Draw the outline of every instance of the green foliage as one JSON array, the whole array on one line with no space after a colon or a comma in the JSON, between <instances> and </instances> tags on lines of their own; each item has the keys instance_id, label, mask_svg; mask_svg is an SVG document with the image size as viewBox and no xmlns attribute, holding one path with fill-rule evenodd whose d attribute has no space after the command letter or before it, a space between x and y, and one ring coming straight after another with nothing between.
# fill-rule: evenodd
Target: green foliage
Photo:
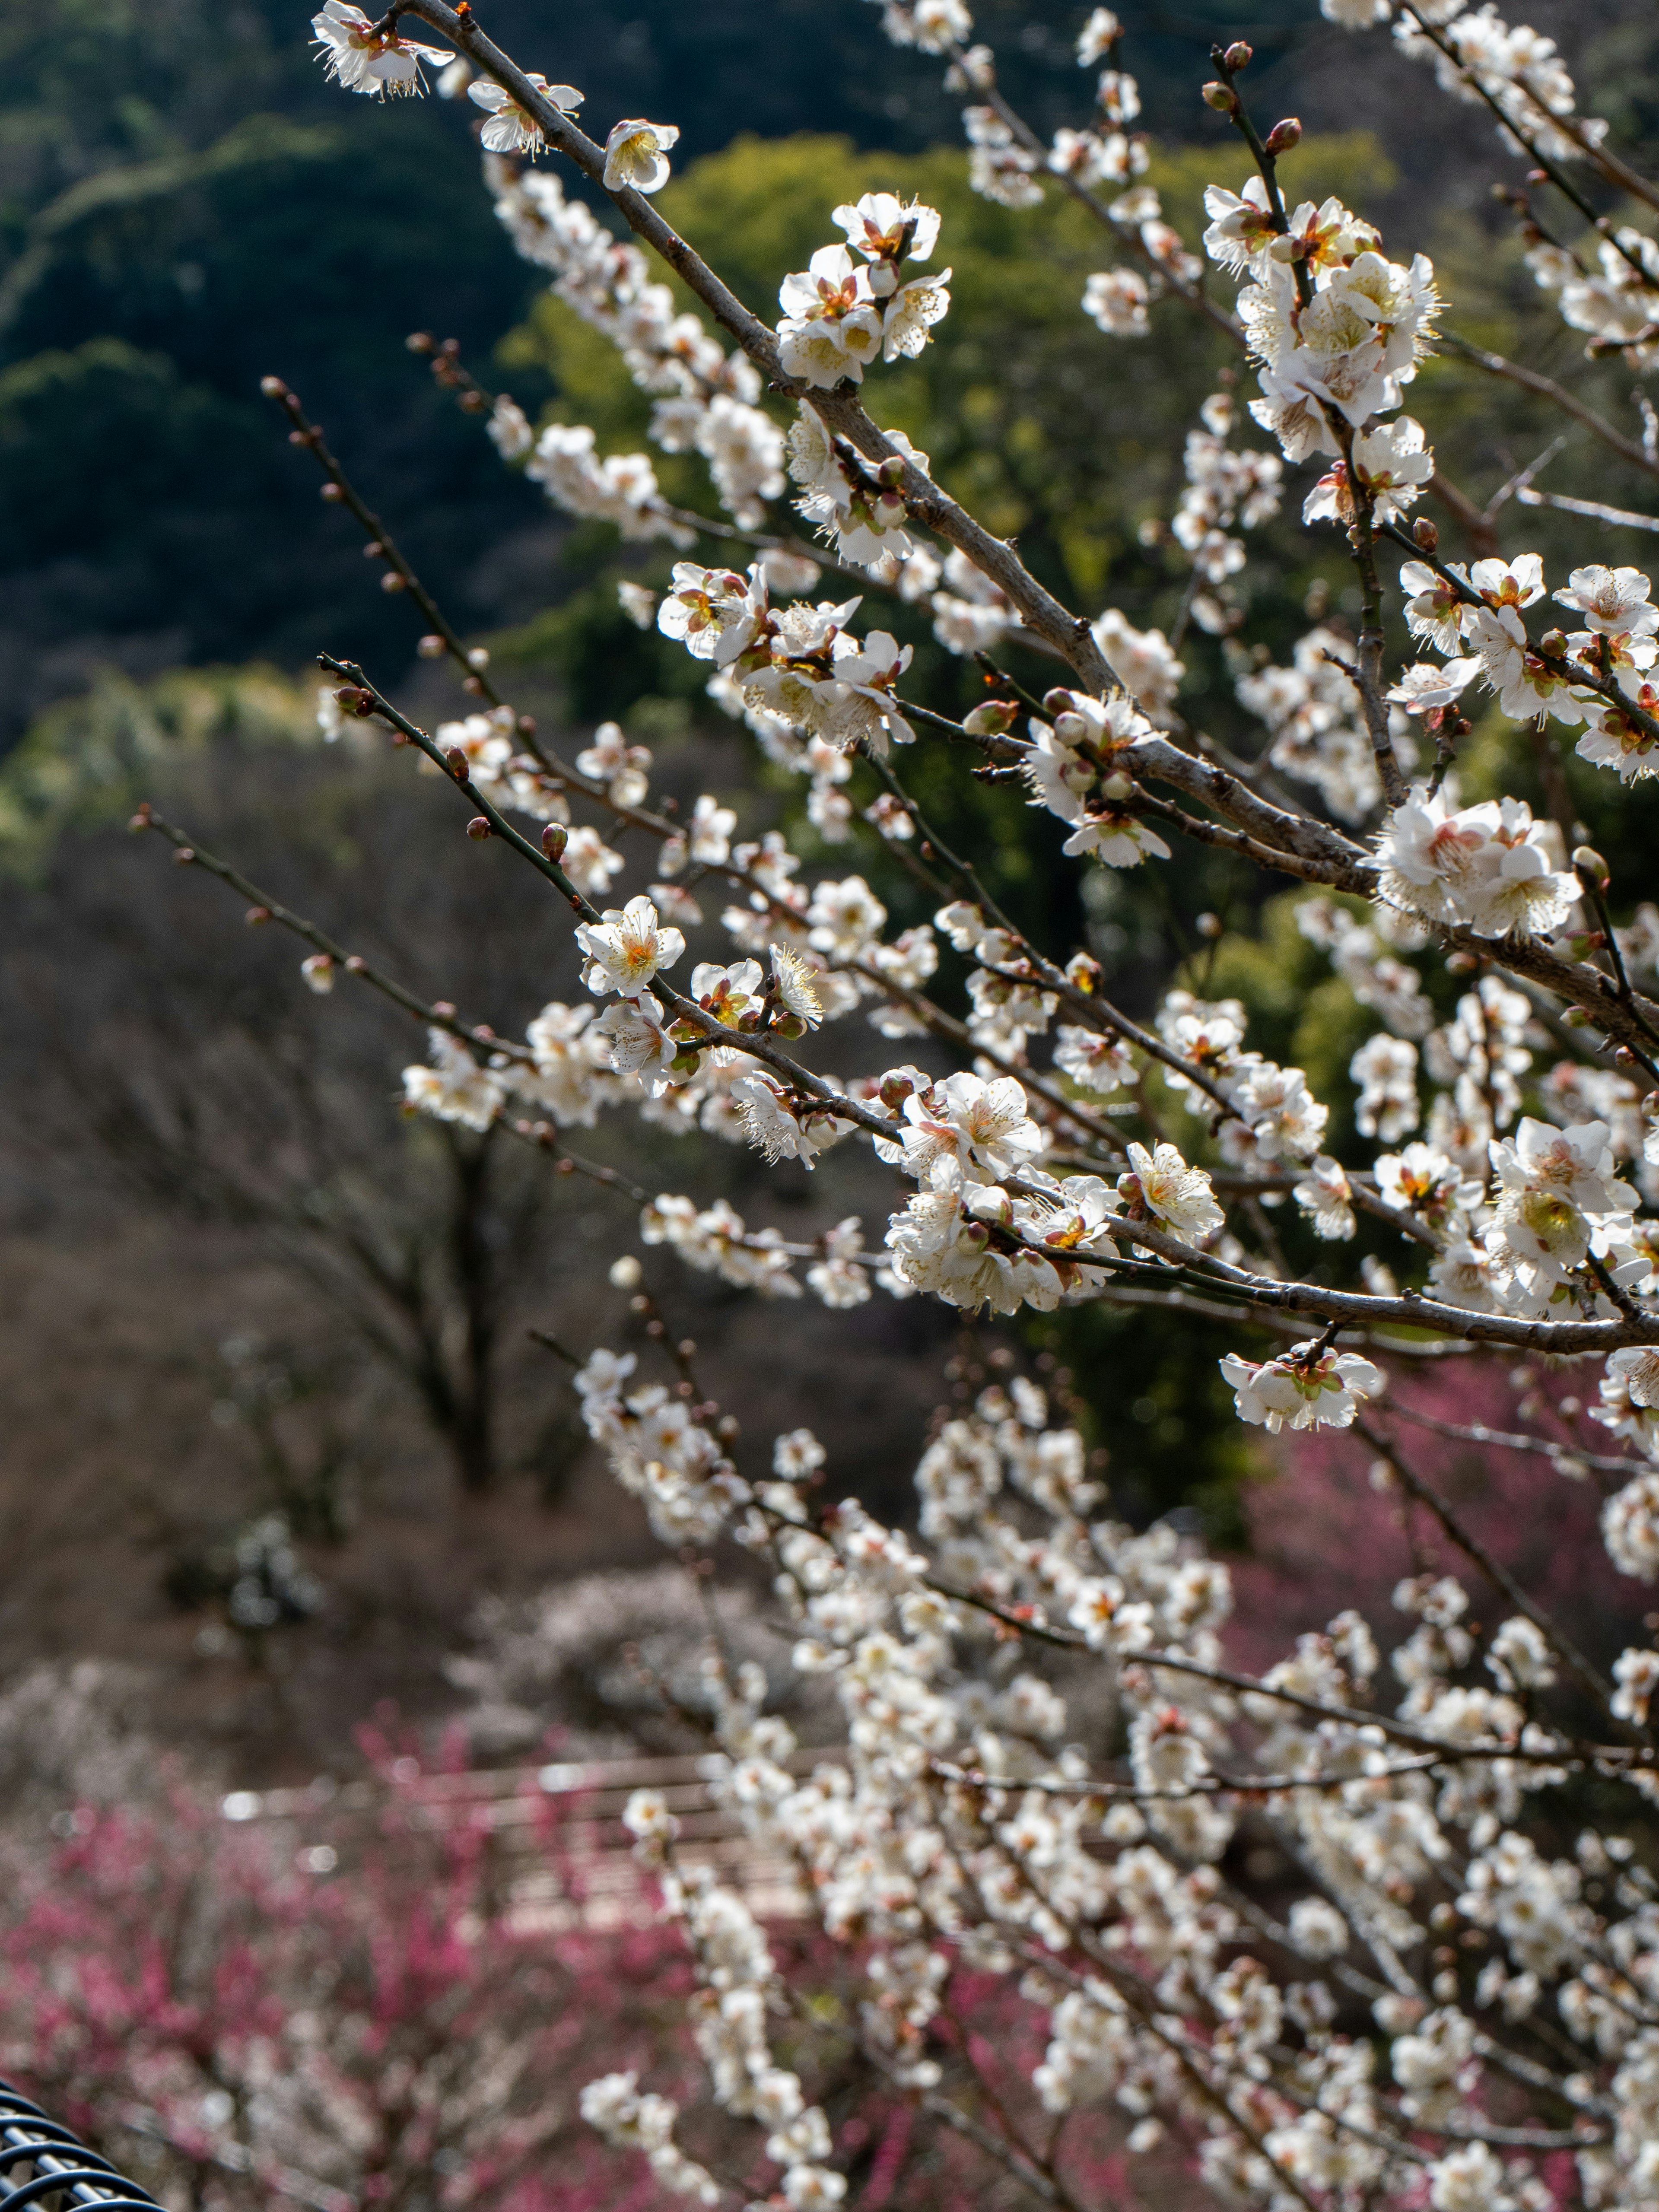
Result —
<instances>
[{"instance_id":1,"label":"green foliage","mask_svg":"<svg viewBox=\"0 0 1659 2212\"><path fill-rule=\"evenodd\" d=\"M319 741L314 690L258 665L232 670L176 671L145 684L106 672L87 694L47 711L0 769L0 874L36 879L43 873L60 834L71 829L82 834L128 812L157 778L225 745L248 750L314 745Z\"/></svg>"}]
</instances>

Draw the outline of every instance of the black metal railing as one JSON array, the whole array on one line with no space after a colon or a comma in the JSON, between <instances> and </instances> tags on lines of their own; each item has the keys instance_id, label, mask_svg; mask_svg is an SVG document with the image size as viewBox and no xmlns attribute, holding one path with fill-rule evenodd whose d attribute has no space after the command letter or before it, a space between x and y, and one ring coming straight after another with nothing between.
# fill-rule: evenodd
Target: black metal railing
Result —
<instances>
[{"instance_id":1,"label":"black metal railing","mask_svg":"<svg viewBox=\"0 0 1659 2212\"><path fill-rule=\"evenodd\" d=\"M48 2212L64 2212L68 2205L105 2212L157 2212L157 2202L149 2193L122 2177L106 2160L86 2148L71 2132L3 2081L0 2081L0 2212L24 2212L27 2207L43 2204Z\"/></svg>"}]
</instances>

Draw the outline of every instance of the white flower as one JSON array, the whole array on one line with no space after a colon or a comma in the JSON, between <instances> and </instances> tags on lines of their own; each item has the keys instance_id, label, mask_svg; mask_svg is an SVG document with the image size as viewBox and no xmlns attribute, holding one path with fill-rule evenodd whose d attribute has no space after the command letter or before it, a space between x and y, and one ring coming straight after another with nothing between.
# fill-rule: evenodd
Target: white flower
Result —
<instances>
[{"instance_id":1,"label":"white flower","mask_svg":"<svg viewBox=\"0 0 1659 2212\"><path fill-rule=\"evenodd\" d=\"M712 660L722 668L736 659L754 641L767 611L769 596L763 572L754 569L747 580L729 570L707 569L692 562L676 562L669 587L657 611L657 626L663 635L681 642L693 657Z\"/></svg>"},{"instance_id":2,"label":"white flower","mask_svg":"<svg viewBox=\"0 0 1659 2212\"><path fill-rule=\"evenodd\" d=\"M532 447L535 435L526 416L509 395L501 394L495 398L486 428L494 446L505 461L521 459Z\"/></svg>"},{"instance_id":3,"label":"white flower","mask_svg":"<svg viewBox=\"0 0 1659 2212\"><path fill-rule=\"evenodd\" d=\"M620 1395L622 1388L637 1367L636 1355L630 1353L618 1355L601 1347L592 1354L587 1363L572 1378L574 1386L580 1398L613 1399ZM622 2077L613 2076L607 2078L615 2081Z\"/></svg>"},{"instance_id":4,"label":"white flower","mask_svg":"<svg viewBox=\"0 0 1659 2212\"><path fill-rule=\"evenodd\" d=\"M818 387L830 387L845 378L861 382L864 369L883 347L884 310L872 289L867 268L854 264L844 246L830 246L814 252L807 270L786 276L778 295L786 316L777 326L781 361L786 373Z\"/></svg>"},{"instance_id":5,"label":"white flower","mask_svg":"<svg viewBox=\"0 0 1659 2212\"><path fill-rule=\"evenodd\" d=\"M832 1117L823 1112L800 1111L793 1105L784 1091L762 1073L755 1073L738 1077L731 1085L731 1095L746 1138L773 1164L787 1158L799 1159L809 1170L814 1165L817 1153L835 1142L841 1132Z\"/></svg>"},{"instance_id":6,"label":"white flower","mask_svg":"<svg viewBox=\"0 0 1659 2212\"><path fill-rule=\"evenodd\" d=\"M1623 784L1628 784L1659 775L1659 758L1655 756L1659 739L1630 712L1587 699L1583 703L1588 727L1575 748L1579 756L1598 766L1612 769ZM1632 704L1650 722L1659 718L1659 687L1644 683L1632 688L1622 672L1620 677L1620 687L1632 693Z\"/></svg>"},{"instance_id":7,"label":"white flower","mask_svg":"<svg viewBox=\"0 0 1659 2212\"><path fill-rule=\"evenodd\" d=\"M667 180L671 171L666 152L678 143L680 133L678 126L656 125L637 118L617 122L607 137L602 184L610 192L629 188L647 195L658 191Z\"/></svg>"},{"instance_id":8,"label":"white flower","mask_svg":"<svg viewBox=\"0 0 1659 2212\"><path fill-rule=\"evenodd\" d=\"M1528 1618L1515 1615L1498 1626L1491 1640L1486 1664L1504 1689L1519 1692L1551 1686L1557 1679L1547 1639Z\"/></svg>"},{"instance_id":9,"label":"white flower","mask_svg":"<svg viewBox=\"0 0 1659 2212\"><path fill-rule=\"evenodd\" d=\"M1646 1408L1659 1407L1659 1350L1648 1346L1619 1349L1607 1357L1606 1372L1632 1405Z\"/></svg>"},{"instance_id":10,"label":"white flower","mask_svg":"<svg viewBox=\"0 0 1659 2212\"><path fill-rule=\"evenodd\" d=\"M1659 1574L1659 1474L1650 1473L1637 1476L1604 1504L1601 1517L1602 1535L1609 1556L1618 1571L1650 1583Z\"/></svg>"},{"instance_id":11,"label":"white flower","mask_svg":"<svg viewBox=\"0 0 1659 2212\"><path fill-rule=\"evenodd\" d=\"M1469 612L1467 602L1434 570L1423 562L1408 560L1400 569L1400 583L1402 592L1409 594L1403 611L1413 635L1425 639L1443 654L1455 655ZM1466 570L1453 563L1449 573L1469 584Z\"/></svg>"},{"instance_id":12,"label":"white flower","mask_svg":"<svg viewBox=\"0 0 1659 2212\"><path fill-rule=\"evenodd\" d=\"M1477 561L1469 573L1468 581L1491 607L1509 606L1522 610L1543 599L1545 588L1541 556L1524 553L1510 563L1495 557Z\"/></svg>"},{"instance_id":13,"label":"white flower","mask_svg":"<svg viewBox=\"0 0 1659 2212\"><path fill-rule=\"evenodd\" d=\"M1124 266L1089 276L1081 302L1085 312L1105 334L1122 337L1146 336L1150 327L1147 311L1150 295L1145 277Z\"/></svg>"},{"instance_id":14,"label":"white flower","mask_svg":"<svg viewBox=\"0 0 1659 2212\"><path fill-rule=\"evenodd\" d=\"M1004 1174L1016 1174L1045 1149L1045 1139L1030 1117L1024 1090L1015 1078L1003 1077L988 1081L960 1071L927 1093L913 1092L902 1109L908 1126L897 1143L878 1139L877 1148L883 1157L899 1163L920 1182L939 1188L960 1181L964 1175L981 1182L993 1182Z\"/></svg>"},{"instance_id":15,"label":"white flower","mask_svg":"<svg viewBox=\"0 0 1659 2212\"><path fill-rule=\"evenodd\" d=\"M833 220L843 229L848 246L873 264L885 261L896 266L907 258L922 261L930 258L939 237L941 218L938 210L920 202L903 202L892 193L883 191L866 194L855 204L842 204L833 211ZM884 285L888 292L895 289L896 278Z\"/></svg>"},{"instance_id":16,"label":"white flower","mask_svg":"<svg viewBox=\"0 0 1659 2212\"><path fill-rule=\"evenodd\" d=\"M1383 898L1428 920L1467 926L1482 936L1545 934L1564 921L1580 894L1576 877L1551 866L1552 825L1534 822L1525 801L1507 799L1454 811L1444 789L1432 796L1419 784L1387 820L1377 842ZM1483 611L1482 623L1498 618ZM1509 609L1503 611L1509 621L1518 620Z\"/></svg>"},{"instance_id":17,"label":"white flower","mask_svg":"<svg viewBox=\"0 0 1659 2212\"><path fill-rule=\"evenodd\" d=\"M1460 2147L1429 2166L1429 2201L1435 2212L1516 2212L1516 2200L1505 2188L1504 2166L1492 2149L1482 2142Z\"/></svg>"},{"instance_id":18,"label":"white flower","mask_svg":"<svg viewBox=\"0 0 1659 2212\"><path fill-rule=\"evenodd\" d=\"M467 87L468 96L489 115L480 137L486 151L504 154L523 151L533 157L546 146L539 125L527 111L520 107L501 87L492 82L476 80ZM561 112L568 113L581 104L583 94L568 85L550 85L537 73L526 72L529 83Z\"/></svg>"},{"instance_id":19,"label":"white flower","mask_svg":"<svg viewBox=\"0 0 1659 2212\"><path fill-rule=\"evenodd\" d=\"M882 315L882 358L887 362L918 356L925 345L932 328L948 311L951 297L947 286L953 271L949 267L939 272L914 278L897 287L888 298Z\"/></svg>"},{"instance_id":20,"label":"white flower","mask_svg":"<svg viewBox=\"0 0 1659 2212\"><path fill-rule=\"evenodd\" d=\"M1077 39L1077 56L1079 67L1089 67L1100 59L1121 37L1122 27L1117 15L1108 7L1096 7L1091 13Z\"/></svg>"},{"instance_id":21,"label":"white flower","mask_svg":"<svg viewBox=\"0 0 1659 2212\"><path fill-rule=\"evenodd\" d=\"M1206 210L1212 220L1201 241L1208 256L1221 266L1241 271L1265 253L1276 236L1264 184L1254 176L1247 182L1242 197L1218 185L1207 186L1204 196Z\"/></svg>"},{"instance_id":22,"label":"white flower","mask_svg":"<svg viewBox=\"0 0 1659 2212\"><path fill-rule=\"evenodd\" d=\"M854 876L840 882L825 881L817 886L806 913L813 949L838 962L857 958L878 935L887 919L886 910L860 877Z\"/></svg>"},{"instance_id":23,"label":"white flower","mask_svg":"<svg viewBox=\"0 0 1659 2212\"><path fill-rule=\"evenodd\" d=\"M1528 1117L1521 1121L1514 1139L1493 1141L1490 1148L1492 1164L1505 1192L1544 1192L1594 1216L1625 1212L1637 1203L1636 1191L1617 1179L1608 1125L1593 1119L1562 1129ZM1616 1352L1612 1358L1623 1360L1629 1355Z\"/></svg>"},{"instance_id":24,"label":"white flower","mask_svg":"<svg viewBox=\"0 0 1659 2212\"><path fill-rule=\"evenodd\" d=\"M1349 1948L1349 1929L1340 1912L1323 1899L1317 1896L1298 1899L1291 1908L1287 1920L1292 1943L1307 1957L1322 1961L1340 1956Z\"/></svg>"},{"instance_id":25,"label":"white flower","mask_svg":"<svg viewBox=\"0 0 1659 2212\"><path fill-rule=\"evenodd\" d=\"M679 1831L680 1823L668 1810L667 1802L658 1790L641 1789L631 1792L622 1814L623 1825L637 1841L659 1845L672 1841Z\"/></svg>"},{"instance_id":26,"label":"white flower","mask_svg":"<svg viewBox=\"0 0 1659 2212\"><path fill-rule=\"evenodd\" d=\"M392 30L377 30L375 21L347 0L325 0L321 12L313 18L313 42L324 51L326 73L349 90L373 97L418 95L422 88L421 64L443 65L453 58L447 51L421 46Z\"/></svg>"},{"instance_id":27,"label":"white flower","mask_svg":"<svg viewBox=\"0 0 1659 2212\"><path fill-rule=\"evenodd\" d=\"M1613 1673L1620 1686L1610 1704L1614 1715L1644 1727L1647 1723L1650 1702L1659 1687L1659 1651L1633 1648L1624 1650L1613 1665Z\"/></svg>"},{"instance_id":28,"label":"white flower","mask_svg":"<svg viewBox=\"0 0 1659 2212\"><path fill-rule=\"evenodd\" d=\"M1292 1195L1298 1207L1307 1213L1316 1235L1323 1241L1344 1241L1353 1237L1356 1223L1351 1203L1352 1189L1346 1172L1335 1159L1322 1155L1315 1159L1305 1179L1293 1186Z\"/></svg>"},{"instance_id":29,"label":"white flower","mask_svg":"<svg viewBox=\"0 0 1659 2212\"><path fill-rule=\"evenodd\" d=\"M1355 516L1354 483L1370 493L1376 517L1386 521L1415 501L1434 472L1434 463L1419 422L1404 416L1355 436L1352 441L1352 483L1346 463L1340 461L1317 483L1304 505L1304 521L1329 519L1349 524Z\"/></svg>"},{"instance_id":30,"label":"white flower","mask_svg":"<svg viewBox=\"0 0 1659 2212\"><path fill-rule=\"evenodd\" d=\"M619 1075L638 1075L646 1079L654 1093L665 1087L678 1048L667 1033L654 1000L647 996L636 1000L624 997L605 1008L592 1025L591 1035L603 1042L609 1066Z\"/></svg>"},{"instance_id":31,"label":"white flower","mask_svg":"<svg viewBox=\"0 0 1659 2212\"><path fill-rule=\"evenodd\" d=\"M1287 1424L1297 1431L1327 1425L1345 1428L1351 1425L1361 1405L1381 1391L1384 1380L1379 1370L1360 1356L1328 1349L1316 1358L1311 1340L1257 1367L1235 1353L1227 1355L1218 1364L1235 1394L1237 1410L1243 1419L1276 1432Z\"/></svg>"},{"instance_id":32,"label":"white flower","mask_svg":"<svg viewBox=\"0 0 1659 2212\"><path fill-rule=\"evenodd\" d=\"M505 1101L505 1089L497 1076L479 1064L467 1047L446 1031L432 1029L428 1035L433 1066L410 1065L403 1071L405 1108L481 1131L489 1128Z\"/></svg>"},{"instance_id":33,"label":"white flower","mask_svg":"<svg viewBox=\"0 0 1659 2212\"><path fill-rule=\"evenodd\" d=\"M1133 1212L1137 1197L1148 1213L1182 1240L1195 1243L1224 1225L1224 1215L1214 1199L1208 1174L1201 1168L1188 1166L1176 1147L1162 1142L1151 1155L1142 1145L1133 1142L1127 1147L1132 1171L1120 1177L1118 1187Z\"/></svg>"},{"instance_id":34,"label":"white flower","mask_svg":"<svg viewBox=\"0 0 1659 2212\"><path fill-rule=\"evenodd\" d=\"M1386 696L1390 703L1401 705L1415 716L1433 711L1455 702L1472 680L1482 672L1484 663L1477 655L1437 664L1418 662L1406 670Z\"/></svg>"},{"instance_id":35,"label":"white flower","mask_svg":"<svg viewBox=\"0 0 1659 2212\"><path fill-rule=\"evenodd\" d=\"M1650 604L1650 580L1633 567L1613 569L1594 564L1571 571L1568 587L1553 594L1556 602L1582 613L1590 631L1613 635L1650 636L1659 631L1659 610Z\"/></svg>"},{"instance_id":36,"label":"white flower","mask_svg":"<svg viewBox=\"0 0 1659 2212\"><path fill-rule=\"evenodd\" d=\"M832 2212L845 2196L848 2185L845 2177L831 2170L817 2165L799 2164L790 2166L783 2176L782 2194L792 2212Z\"/></svg>"},{"instance_id":37,"label":"white flower","mask_svg":"<svg viewBox=\"0 0 1659 2212\"><path fill-rule=\"evenodd\" d=\"M1418 1053L1415 1045L1407 1040L1378 1034L1355 1052L1349 1064L1349 1075L1361 1089L1356 1106L1356 1127L1363 1136L1381 1138L1386 1144L1395 1142L1417 1126L1420 1111L1416 1086Z\"/></svg>"},{"instance_id":38,"label":"white flower","mask_svg":"<svg viewBox=\"0 0 1659 2212\"><path fill-rule=\"evenodd\" d=\"M582 973L585 985L598 996L613 991L630 997L639 993L664 968L673 966L684 952L686 942L679 930L660 925L656 908L648 897L638 894L622 909L606 909L601 924L580 924L574 934L588 959Z\"/></svg>"},{"instance_id":39,"label":"white flower","mask_svg":"<svg viewBox=\"0 0 1659 2212\"><path fill-rule=\"evenodd\" d=\"M1134 1079L1134 1060L1126 1048L1107 1036L1079 1026L1060 1024L1055 1033L1054 1065L1083 1091L1096 1096L1107 1097Z\"/></svg>"}]
</instances>

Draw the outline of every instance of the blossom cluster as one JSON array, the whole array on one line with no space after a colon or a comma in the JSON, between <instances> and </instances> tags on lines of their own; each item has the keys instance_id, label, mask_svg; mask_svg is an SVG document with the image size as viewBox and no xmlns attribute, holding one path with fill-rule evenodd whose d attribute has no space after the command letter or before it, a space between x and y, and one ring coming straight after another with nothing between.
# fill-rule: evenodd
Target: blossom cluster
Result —
<instances>
[{"instance_id":1,"label":"blossom cluster","mask_svg":"<svg viewBox=\"0 0 1659 2212\"><path fill-rule=\"evenodd\" d=\"M1239 279L1238 326L1274 451L1235 443L1242 407L1224 376L1187 439L1172 521L1148 525L1148 551L1173 544L1187 568L1169 630L1063 606L949 495L931 460L864 411L877 364L913 357L942 327L937 210L878 191L833 211L839 239L788 276L779 318L743 314L684 240L671 249L722 339L545 172L491 157L493 189L514 237L653 399L658 447L708 459L727 568L695 556L645 455L602 456L584 426L538 431L504 398L495 444L574 511L683 555L623 586L633 619L681 647L769 762L803 779L805 805L758 832L776 781L652 805L650 751L615 723L591 732L568 771L508 707L442 725L434 739L395 722L486 804L541 823L544 869L578 911L579 1003L550 1002L520 1040L432 1010L431 1054L404 1078L410 1109L555 1148L604 1110L817 1170L830 1147L867 1147L889 1178L884 1224L828 1207L787 1238L744 1199L661 1191L635 1218L693 1275L831 1310L930 1297L964 1315L1030 1316L1087 1303L1237 1331L1218 1355L1245 1429L1304 1449L1311 1431L1375 1456L1372 1481L1411 1517L1412 1571L1369 1624L1352 1609L1247 1670L1225 1644L1227 1573L1169 1522L1132 1529L1106 1512L1090 1446L1059 1423L990 1322L1003 1376L934 1424L917 1472L914 1526L889 1527L825 1479L822 1447L805 1430L778 1438L769 1469L690 1374L586 1346L575 1387L588 1431L665 1542L704 1551L735 1539L769 1576L795 1670L834 1700L845 1755L804 1754L755 1675L710 1658L721 1790L846 1959L845 2032L908 2094L974 2100L947 2005L966 1971L1000 1976L1041 2019L1045 2053L1024 2089L1054 2122L1085 2106L1117 2114L1129 2154L1174 2142L1212 2195L1271 2212L1291 2203L1547 2212L1574 2172L1587 2202L1636 2212L1655 2192L1655 1884L1616 1827L1656 1797L1649 1727L1659 1654L1585 1652L1410 1471L1413 1419L1601 1485L1601 1538L1612 1571L1659 1582L1659 926L1650 906L1613 919L1611 872L1550 780L1506 787L1547 761L1553 718L1612 808L1653 770L1659 638L1649 578L1633 568L1583 565L1553 592L1537 554L1441 559L1436 529L1409 513L1437 475L1424 428L1401 411L1443 305L1427 258L1390 258L1375 226L1335 198L1285 200L1296 132L1272 132L1258 174L1205 194L1208 261ZM1109 337L1139 337L1154 309L1230 321L1143 179L1121 26L1096 9L1077 48L1097 78L1089 113L1046 141L1026 126L961 0L884 0L889 37L946 67L967 99L971 180L1011 209L1061 191L1112 240L1081 311ZM984 781L1030 804L1028 874L1038 884L1079 862L1079 909L1093 919L1200 849L1288 883L1286 958L1332 969L1325 1028L1243 981L1266 949L1215 914L1177 969L1152 979L1139 949L1113 974L1103 932L1071 944L1024 921L993 860L936 835L914 774L942 730ZM830 2101L776 2057L788 1982L743 1901L687 1864L660 1802L629 1817L699 1986L692 2018L717 2104L754 2122L795 2212L848 2194ZM1460 98L1483 94L1548 159L1594 160L1599 137L1547 41L1508 29L1489 8L1326 0L1342 21L1395 20ZM1291 468L1305 526L1355 571L1345 601L1322 580L1296 641L1254 635L1249 534L1275 523ZM1601 233L1598 278L1571 257L1549 263L1565 313L1638 356L1648 345L1646 245ZM681 2143L675 2100L619 2072L587 2095L613 2142L643 2152L658 2183L711 2203L719 2185ZM1425 1411L1421 1379L1494 1351L1524 1379L1501 1432ZM637 118L579 160L644 228L631 195L660 183L671 137ZM963 658L1008 650L984 697L921 697L913 623ZM361 90L405 82L391 35L330 15L336 73ZM1206 727L1202 687L1266 727L1262 757L1239 758ZM548 151L493 81L475 87L495 144ZM1450 1554L1481 1561L1504 1602L1480 1626ZM907 923L882 896L892 858L928 893ZM773 538L770 503L791 499L823 556ZM1245 125L1241 41L1210 101ZM1549 1400L1535 1377L1584 1362L1594 1385ZM1271 1890L1249 1872L1258 1848L1294 1870ZM900 611L874 627L865 609L887 591Z\"/></svg>"}]
</instances>

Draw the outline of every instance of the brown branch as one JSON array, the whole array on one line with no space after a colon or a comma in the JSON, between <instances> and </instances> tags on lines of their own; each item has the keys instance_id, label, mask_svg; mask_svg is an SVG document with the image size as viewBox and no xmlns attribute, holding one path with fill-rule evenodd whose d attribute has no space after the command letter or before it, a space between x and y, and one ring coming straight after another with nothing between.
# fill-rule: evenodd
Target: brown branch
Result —
<instances>
[{"instance_id":1,"label":"brown branch","mask_svg":"<svg viewBox=\"0 0 1659 2212\"><path fill-rule=\"evenodd\" d=\"M758 368L778 396L808 403L830 428L873 464L900 458L846 380L831 390L808 386L783 371L775 333L748 309L641 192L626 187L608 193L629 227L680 278ZM908 459L904 459L900 493L914 517L962 551L1018 607L1026 625L1066 659L1091 692L1103 695L1115 690L1115 681L1086 619L1074 616L1032 577L1008 544L991 534ZM605 154L477 27L475 21L440 0L407 0L399 13L416 17L447 36L535 123L550 149L568 157L592 181L604 188Z\"/></svg>"}]
</instances>

